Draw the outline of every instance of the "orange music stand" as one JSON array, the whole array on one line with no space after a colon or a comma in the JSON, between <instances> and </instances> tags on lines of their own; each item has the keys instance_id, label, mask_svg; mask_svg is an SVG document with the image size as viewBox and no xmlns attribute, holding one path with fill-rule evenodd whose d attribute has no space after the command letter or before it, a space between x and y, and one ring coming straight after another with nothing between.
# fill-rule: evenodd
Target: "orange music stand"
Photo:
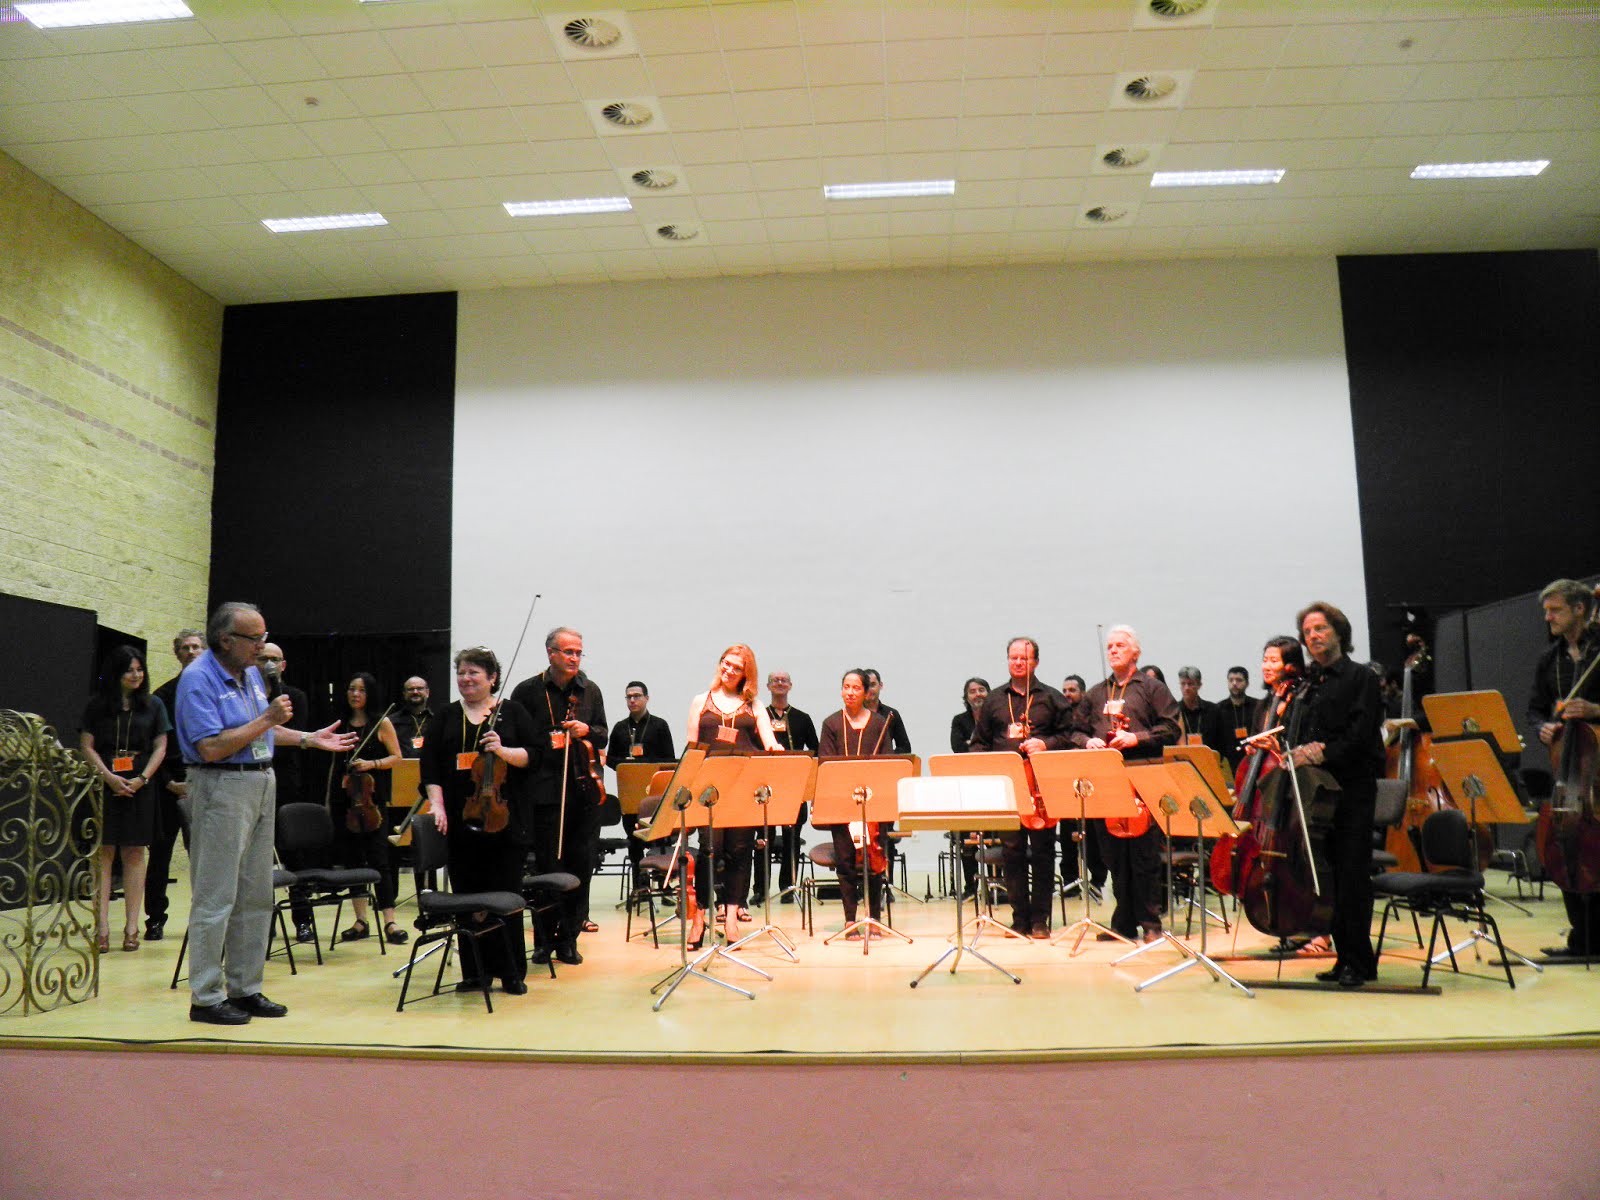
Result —
<instances>
[{"instance_id":1,"label":"orange music stand","mask_svg":"<svg viewBox=\"0 0 1600 1200\"><path fill-rule=\"evenodd\" d=\"M817 760L815 793L810 822L817 827L862 822L865 840L867 823L890 824L898 819L898 782L912 775L912 762L907 758L831 758ZM871 917L869 872L866 867L867 848L863 845L862 896L868 915L847 923L843 929L824 940L824 945L860 930L863 953L867 955L872 937L895 936L911 943L910 937Z\"/></svg>"},{"instance_id":2,"label":"orange music stand","mask_svg":"<svg viewBox=\"0 0 1600 1200\"><path fill-rule=\"evenodd\" d=\"M1086 825L1078 841L1080 881L1088 879L1085 838L1091 835L1086 821L1111 817L1132 817L1140 810L1121 751L1107 748L1040 752L1031 757L1047 815L1057 819L1078 820ZM1092 930L1131 945L1129 940L1092 917L1092 898L1087 887L1080 888L1084 906L1083 916L1052 938L1052 945L1073 937L1070 956L1080 954L1085 936Z\"/></svg>"}]
</instances>

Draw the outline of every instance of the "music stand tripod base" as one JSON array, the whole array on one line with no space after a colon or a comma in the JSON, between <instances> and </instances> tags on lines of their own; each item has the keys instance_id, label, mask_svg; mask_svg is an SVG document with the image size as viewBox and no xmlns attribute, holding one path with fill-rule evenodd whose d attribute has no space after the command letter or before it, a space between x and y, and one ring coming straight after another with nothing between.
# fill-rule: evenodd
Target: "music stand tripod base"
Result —
<instances>
[{"instance_id":1,"label":"music stand tripod base","mask_svg":"<svg viewBox=\"0 0 1600 1200\"><path fill-rule=\"evenodd\" d=\"M956 906L954 944L949 947L935 960L926 967L909 985L913 989L948 959L954 957L948 972L953 975L959 967L963 953L968 954L1010 979L1013 984L1021 985L1021 978L993 961L976 948L976 942L985 928L980 923L970 943L963 943L965 924L962 919L962 897L958 890L956 900ZM983 918L996 925L992 918Z\"/></svg>"}]
</instances>

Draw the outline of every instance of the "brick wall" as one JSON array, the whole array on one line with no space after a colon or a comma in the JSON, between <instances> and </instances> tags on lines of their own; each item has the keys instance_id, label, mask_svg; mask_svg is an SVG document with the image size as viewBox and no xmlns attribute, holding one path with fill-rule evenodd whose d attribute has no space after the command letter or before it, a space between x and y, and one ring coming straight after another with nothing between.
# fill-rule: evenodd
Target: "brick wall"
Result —
<instances>
[{"instance_id":1,"label":"brick wall","mask_svg":"<svg viewBox=\"0 0 1600 1200\"><path fill-rule=\"evenodd\" d=\"M96 610L102 623L150 639L154 683L170 675L173 664L164 647L176 629L203 621L208 582L216 391L224 307L4 154L0 156L0 591Z\"/></svg>"}]
</instances>

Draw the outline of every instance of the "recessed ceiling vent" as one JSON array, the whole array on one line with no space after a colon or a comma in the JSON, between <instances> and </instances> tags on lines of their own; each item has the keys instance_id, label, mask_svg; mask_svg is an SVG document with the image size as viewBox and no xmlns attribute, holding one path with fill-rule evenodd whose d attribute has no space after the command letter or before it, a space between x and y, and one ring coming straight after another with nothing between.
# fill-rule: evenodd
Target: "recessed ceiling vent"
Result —
<instances>
[{"instance_id":1,"label":"recessed ceiling vent","mask_svg":"<svg viewBox=\"0 0 1600 1200\"><path fill-rule=\"evenodd\" d=\"M1080 206L1075 224L1076 228L1082 230L1106 229L1111 230L1123 230L1135 224L1140 204L1133 201L1108 201L1103 203Z\"/></svg>"},{"instance_id":2,"label":"recessed ceiling vent","mask_svg":"<svg viewBox=\"0 0 1600 1200\"><path fill-rule=\"evenodd\" d=\"M692 241L701 237L703 231L698 225L686 223L675 223L658 226L655 231L658 237L665 241L680 243Z\"/></svg>"},{"instance_id":3,"label":"recessed ceiling vent","mask_svg":"<svg viewBox=\"0 0 1600 1200\"><path fill-rule=\"evenodd\" d=\"M551 14L543 18L559 55L565 59L607 58L638 54L637 44L626 13L620 10L594 11L594 12Z\"/></svg>"},{"instance_id":4,"label":"recessed ceiling vent","mask_svg":"<svg viewBox=\"0 0 1600 1200\"><path fill-rule=\"evenodd\" d=\"M1216 0L1135 0L1133 23L1134 28L1169 28L1181 26L1214 24L1217 5Z\"/></svg>"},{"instance_id":5,"label":"recessed ceiling vent","mask_svg":"<svg viewBox=\"0 0 1600 1200\"><path fill-rule=\"evenodd\" d=\"M1146 163L1150 157L1149 148L1141 146L1116 146L1108 149L1100 155L1099 161L1106 167L1116 170L1132 169Z\"/></svg>"},{"instance_id":6,"label":"recessed ceiling vent","mask_svg":"<svg viewBox=\"0 0 1600 1200\"><path fill-rule=\"evenodd\" d=\"M1173 108L1181 106L1185 99L1194 74L1193 70L1150 71L1127 71L1115 77L1109 107L1124 109Z\"/></svg>"},{"instance_id":7,"label":"recessed ceiling vent","mask_svg":"<svg viewBox=\"0 0 1600 1200\"><path fill-rule=\"evenodd\" d=\"M1148 103L1163 100L1173 95L1177 89L1177 82L1171 75L1157 74L1139 76L1125 84L1123 89L1124 93L1130 100L1141 103Z\"/></svg>"},{"instance_id":8,"label":"recessed ceiling vent","mask_svg":"<svg viewBox=\"0 0 1600 1200\"><path fill-rule=\"evenodd\" d=\"M661 101L655 96L635 96L601 100L585 100L585 106L598 133L605 135L670 132L663 114Z\"/></svg>"},{"instance_id":9,"label":"recessed ceiling vent","mask_svg":"<svg viewBox=\"0 0 1600 1200\"><path fill-rule=\"evenodd\" d=\"M646 191L662 191L676 188L679 182L678 174L664 168L644 168L631 173L629 178L634 185Z\"/></svg>"},{"instance_id":10,"label":"recessed ceiling vent","mask_svg":"<svg viewBox=\"0 0 1600 1200\"><path fill-rule=\"evenodd\" d=\"M589 50L610 48L621 40L622 32L617 25L601 17L587 16L570 19L562 27L562 33L568 42Z\"/></svg>"},{"instance_id":11,"label":"recessed ceiling vent","mask_svg":"<svg viewBox=\"0 0 1600 1200\"><path fill-rule=\"evenodd\" d=\"M1083 214L1084 218L1091 223L1101 225L1114 223L1123 220L1128 214L1128 209L1102 205L1086 209Z\"/></svg>"}]
</instances>

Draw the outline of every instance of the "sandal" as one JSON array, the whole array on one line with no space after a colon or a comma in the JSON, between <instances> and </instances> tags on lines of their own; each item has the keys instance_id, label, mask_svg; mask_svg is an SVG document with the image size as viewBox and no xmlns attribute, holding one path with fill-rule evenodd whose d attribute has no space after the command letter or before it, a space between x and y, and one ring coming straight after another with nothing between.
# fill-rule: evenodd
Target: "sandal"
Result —
<instances>
[{"instance_id":1,"label":"sandal","mask_svg":"<svg viewBox=\"0 0 1600 1200\"><path fill-rule=\"evenodd\" d=\"M586 919L581 926L582 931L586 933L594 933L599 932L599 926L591 920Z\"/></svg>"},{"instance_id":2,"label":"sandal","mask_svg":"<svg viewBox=\"0 0 1600 1200\"><path fill-rule=\"evenodd\" d=\"M739 906L736 910L736 916L738 921L742 923L751 923L753 919L747 907Z\"/></svg>"},{"instance_id":3,"label":"sandal","mask_svg":"<svg viewBox=\"0 0 1600 1200\"><path fill-rule=\"evenodd\" d=\"M391 944L404 944L408 939L408 932L398 927L395 922L388 922L385 928L385 938Z\"/></svg>"},{"instance_id":4,"label":"sandal","mask_svg":"<svg viewBox=\"0 0 1600 1200\"><path fill-rule=\"evenodd\" d=\"M1304 957L1321 957L1332 953L1333 949L1331 939L1324 934L1310 939L1294 951L1296 955Z\"/></svg>"},{"instance_id":5,"label":"sandal","mask_svg":"<svg viewBox=\"0 0 1600 1200\"><path fill-rule=\"evenodd\" d=\"M108 931L104 931L96 933L96 944L99 952L104 953L109 952L110 948L110 936Z\"/></svg>"},{"instance_id":6,"label":"sandal","mask_svg":"<svg viewBox=\"0 0 1600 1200\"><path fill-rule=\"evenodd\" d=\"M340 942L351 942L364 939L370 936L370 928L367 922L362 920L357 920L340 935Z\"/></svg>"},{"instance_id":7,"label":"sandal","mask_svg":"<svg viewBox=\"0 0 1600 1200\"><path fill-rule=\"evenodd\" d=\"M125 952L130 952L137 951L140 947L140 933L136 930L131 931L125 931L122 939L121 950Z\"/></svg>"}]
</instances>

